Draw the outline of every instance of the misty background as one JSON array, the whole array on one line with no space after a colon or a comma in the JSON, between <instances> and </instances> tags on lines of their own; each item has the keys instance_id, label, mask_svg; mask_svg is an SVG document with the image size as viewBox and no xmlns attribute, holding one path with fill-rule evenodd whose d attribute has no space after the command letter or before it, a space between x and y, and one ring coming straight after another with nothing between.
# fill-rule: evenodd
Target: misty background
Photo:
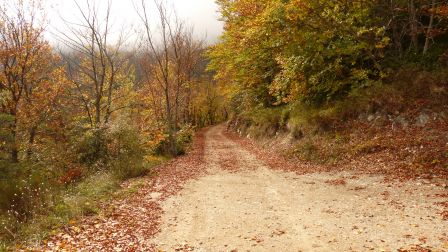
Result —
<instances>
[{"instance_id":1,"label":"misty background","mask_svg":"<svg viewBox=\"0 0 448 252\"><path fill-rule=\"evenodd\" d=\"M218 7L214 0L166 0L166 6L168 10L172 15L176 15L189 26L193 27L195 36L201 39L205 39L208 44L214 44L223 30L223 22L219 21ZM47 15L46 19L48 23L48 30L46 34L47 39L53 44L58 44L58 34L68 32L67 23L76 24L81 23L81 13L76 5L76 1L81 8L86 9L88 1L82 0L75 1L47 0L44 6ZM118 33L122 28L130 36L135 36L140 29L141 21L136 11L136 6L139 10L141 5L141 0L96 0L88 2L95 5L99 12L102 18L109 1L111 4L111 15L113 28L113 32ZM157 29L159 18L153 0L147 0L144 2L148 5L150 18L153 25L153 30Z\"/></svg>"}]
</instances>

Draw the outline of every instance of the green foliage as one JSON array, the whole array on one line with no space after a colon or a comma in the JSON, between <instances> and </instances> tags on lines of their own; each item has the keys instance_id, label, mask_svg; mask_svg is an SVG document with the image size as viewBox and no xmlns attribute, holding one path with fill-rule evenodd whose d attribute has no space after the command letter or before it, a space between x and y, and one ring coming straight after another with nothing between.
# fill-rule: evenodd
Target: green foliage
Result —
<instances>
[{"instance_id":1,"label":"green foliage","mask_svg":"<svg viewBox=\"0 0 448 252\"><path fill-rule=\"evenodd\" d=\"M435 3L428 1L412 1L416 8L411 8L408 1L345 1L313 0L265 1L242 0L238 1L218 0L220 9L226 28L219 43L208 50L208 55L211 60L208 68L215 73L215 78L225 86L234 113L243 117L255 118L246 114L252 111L268 109L284 104L291 109L284 113L278 122L282 127L290 117L294 129L313 125L313 131L330 131L334 124L355 117L366 109L372 111L376 109L378 99L390 105L399 103L405 99L402 94L384 84L401 75L399 71L404 68L440 71L446 66L448 47L448 34L446 29L448 2L444 1ZM260 120L269 123L260 112ZM436 22L431 25L429 21L432 16ZM412 30L415 23L420 25L418 29ZM402 89L410 89L405 84ZM380 94L386 98L380 99Z\"/></svg>"},{"instance_id":2,"label":"green foliage","mask_svg":"<svg viewBox=\"0 0 448 252\"><path fill-rule=\"evenodd\" d=\"M137 131L128 127L124 127L111 131L108 137L109 137L108 151L109 155L108 162L111 169L115 175L122 179L140 176L147 174L149 172L149 168L144 158L147 153L140 139L140 137Z\"/></svg>"},{"instance_id":3,"label":"green foliage","mask_svg":"<svg viewBox=\"0 0 448 252\"><path fill-rule=\"evenodd\" d=\"M245 98L253 106L261 105L266 106L288 103L299 100L318 104L347 95L352 89L368 85L371 80L376 80L382 77L381 67L378 62L382 58L384 49L389 43L384 27L377 25L372 17L373 2L368 1L361 4L357 1L350 1L344 3L324 0L316 1L245 1L220 1L223 17L228 27L223 36L221 42L209 51L211 61L209 68L217 72L216 78L239 86L241 91L247 93ZM252 7L257 11L235 15L231 15Z\"/></svg>"},{"instance_id":4,"label":"green foliage","mask_svg":"<svg viewBox=\"0 0 448 252\"><path fill-rule=\"evenodd\" d=\"M92 129L84 133L76 147L76 151L78 154L79 160L80 162L88 165L93 168L98 169L102 168L107 162L108 156L108 144L109 138L108 133L106 129Z\"/></svg>"},{"instance_id":5,"label":"green foliage","mask_svg":"<svg viewBox=\"0 0 448 252\"><path fill-rule=\"evenodd\" d=\"M282 125L282 114L283 108L258 108L240 114L237 119L239 124L239 129L253 137L270 137L275 136L276 133L284 129L286 125Z\"/></svg>"},{"instance_id":6,"label":"green foliage","mask_svg":"<svg viewBox=\"0 0 448 252\"><path fill-rule=\"evenodd\" d=\"M14 117L8 114L2 113L0 111L0 159L7 159L8 152L10 151L10 146L13 140L12 136L10 133L10 128L14 121Z\"/></svg>"},{"instance_id":7,"label":"green foliage","mask_svg":"<svg viewBox=\"0 0 448 252\"><path fill-rule=\"evenodd\" d=\"M372 140L368 141L366 141L359 144L354 147L352 151L356 154L358 155L375 153L384 149L381 145Z\"/></svg>"},{"instance_id":8,"label":"green foliage","mask_svg":"<svg viewBox=\"0 0 448 252\"><path fill-rule=\"evenodd\" d=\"M0 224L2 228L0 230L0 242L5 242L10 239L14 239L18 231L23 224L28 222L33 219L36 215L40 214L52 204L54 195L63 187L56 181L52 170L36 164L24 162L18 163L12 163L8 161L0 160Z\"/></svg>"},{"instance_id":9,"label":"green foliage","mask_svg":"<svg viewBox=\"0 0 448 252\"><path fill-rule=\"evenodd\" d=\"M98 212L98 203L109 197L113 192L119 188L120 182L114 174L106 172L100 172L91 176L78 184L70 186L64 196L62 197L60 202L52 209L56 215L69 219L77 218L75 216L85 216L94 214Z\"/></svg>"},{"instance_id":10,"label":"green foliage","mask_svg":"<svg viewBox=\"0 0 448 252\"><path fill-rule=\"evenodd\" d=\"M0 160L0 211L5 212L5 211L11 214L20 221L26 221L39 209L47 204L50 197L50 191L55 189L57 185L51 170L46 169L40 166L25 162L21 163L13 163Z\"/></svg>"},{"instance_id":11,"label":"green foliage","mask_svg":"<svg viewBox=\"0 0 448 252\"><path fill-rule=\"evenodd\" d=\"M18 222L14 215L8 214L4 215L0 215L1 226L9 229L1 229L5 231L2 242L15 241L23 242L27 239L42 240L47 236L53 234L60 227L76 220L83 216L86 216L98 213L100 203L111 198L116 190L120 188L120 182L113 174L106 172L100 172L92 175L88 178L77 184L71 184L65 190L55 191L51 192L52 198L45 207L39 206L34 207L35 211L34 217L26 222ZM51 195L48 191L46 195Z\"/></svg>"},{"instance_id":12,"label":"green foliage","mask_svg":"<svg viewBox=\"0 0 448 252\"><path fill-rule=\"evenodd\" d=\"M176 136L176 149L177 155L181 155L185 154L187 149L193 138L195 127L190 124L185 124L177 131ZM170 155L169 146L169 142L167 137L166 137L161 141L160 141L155 149L155 154L160 155L168 156Z\"/></svg>"},{"instance_id":13,"label":"green foliage","mask_svg":"<svg viewBox=\"0 0 448 252\"><path fill-rule=\"evenodd\" d=\"M111 193L117 190L121 181L133 177L141 176L147 174L153 166L159 163L158 159L147 160L146 156L148 153L143 143L144 139L137 130L130 126L117 123L106 129L86 131L77 143L65 144L64 157L60 153L50 157L52 145L47 143L46 149L38 149L35 153L40 159L22 160L16 163L6 160L0 160L0 219L2 242L7 242L11 240L34 238L41 239L49 231L80 216L96 214L99 210L98 205L101 200L110 197ZM75 140L76 133L72 136Z\"/></svg>"},{"instance_id":14,"label":"green foliage","mask_svg":"<svg viewBox=\"0 0 448 252\"><path fill-rule=\"evenodd\" d=\"M319 154L319 150L318 146L310 141L302 141L294 150L294 155L301 160L306 161L310 161L317 162L322 161L320 156Z\"/></svg>"},{"instance_id":15,"label":"green foliage","mask_svg":"<svg viewBox=\"0 0 448 252\"><path fill-rule=\"evenodd\" d=\"M144 175L148 173L148 165L145 160L145 156L148 154L142 139L137 130L129 126L118 124L106 129L94 129L86 132L75 148L79 158L79 162L89 167L91 172L102 170L111 170L115 175L121 179L125 179Z\"/></svg>"},{"instance_id":16,"label":"green foliage","mask_svg":"<svg viewBox=\"0 0 448 252\"><path fill-rule=\"evenodd\" d=\"M189 124L185 124L177 133L176 138L177 150L179 155L185 154L187 148L190 143L192 142L195 128L191 125Z\"/></svg>"}]
</instances>

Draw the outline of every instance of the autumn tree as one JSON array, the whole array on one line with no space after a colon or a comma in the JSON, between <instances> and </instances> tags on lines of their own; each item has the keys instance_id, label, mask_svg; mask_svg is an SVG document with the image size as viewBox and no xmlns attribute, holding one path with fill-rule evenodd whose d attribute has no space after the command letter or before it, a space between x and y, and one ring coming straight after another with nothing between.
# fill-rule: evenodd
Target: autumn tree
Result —
<instances>
[{"instance_id":1,"label":"autumn tree","mask_svg":"<svg viewBox=\"0 0 448 252\"><path fill-rule=\"evenodd\" d=\"M116 37L112 37L113 28L111 22L111 1L108 1L106 7L102 10L96 1L85 1L86 6L82 6L78 1L74 1L81 18L81 22L76 24L65 20L67 31L62 31L58 34L58 38L63 42L67 49L63 53L63 57L67 64L67 69L68 75L75 88L77 97L81 103L84 111L85 116L91 129L99 129L105 126L110 120L113 113L130 106L131 105L119 101L127 98L126 92L121 89L133 84L132 73L132 69L128 60L129 56L124 51L125 39L127 35L123 31Z\"/></svg>"},{"instance_id":2,"label":"autumn tree","mask_svg":"<svg viewBox=\"0 0 448 252\"><path fill-rule=\"evenodd\" d=\"M378 61L381 57L381 53L388 41L383 37L384 29L373 22L368 8L373 4L366 1L254 1L249 0L233 1L222 0L217 2L221 5L222 20L226 23L222 41L213 47L209 52L211 59L210 69L215 71L217 81L228 81L242 101L235 105L244 110L259 106L264 107L276 106L298 100L319 104L341 96L372 79L377 79L381 73Z\"/></svg>"},{"instance_id":3,"label":"autumn tree","mask_svg":"<svg viewBox=\"0 0 448 252\"><path fill-rule=\"evenodd\" d=\"M144 78L148 86L149 93L152 97L152 102L155 108L159 108L163 106L164 113L155 112L158 118L162 118L165 122L169 145L169 152L173 155L177 154L176 145L176 132L179 128L179 123L181 114L186 115L189 107L188 104L191 100L188 84L192 81L196 68L200 62L203 45L203 41L195 39L193 35L193 30L190 28L174 14L170 13L166 8L165 2L159 1L154 1L154 5L157 11L158 17L158 30L154 31L148 11L148 7L144 0L140 2L138 13L143 26L143 49L141 53L143 55L142 64L142 68L146 70Z\"/></svg>"},{"instance_id":4,"label":"autumn tree","mask_svg":"<svg viewBox=\"0 0 448 252\"><path fill-rule=\"evenodd\" d=\"M378 22L385 27L391 40L391 49L390 53L397 55L401 58L407 55L412 54L423 55L427 54L430 49L432 44L443 43L443 38L447 32L446 28L447 24L448 11L448 1L418 0L395 0L393 1L378 1L376 5L373 9Z\"/></svg>"},{"instance_id":5,"label":"autumn tree","mask_svg":"<svg viewBox=\"0 0 448 252\"><path fill-rule=\"evenodd\" d=\"M43 38L44 24L38 14L40 7L40 1L31 1L26 4L21 1L7 1L0 8L0 106L1 113L10 117L9 125L10 141L9 148L11 161L19 162L20 138L27 138L26 142L28 157L32 154L32 146L36 137L38 126L48 118L64 82L62 69L58 65L58 58L53 52L47 41Z\"/></svg>"},{"instance_id":6,"label":"autumn tree","mask_svg":"<svg viewBox=\"0 0 448 252\"><path fill-rule=\"evenodd\" d=\"M176 88L175 94L175 106L174 113L176 128L180 121L189 122L191 118L189 118L189 109L192 97L191 96L191 89L194 89L194 81L202 76L204 73L201 63L203 62L204 42L203 40L194 39L193 28L181 30L183 26L182 23L179 27L179 31L170 36L174 59L175 84Z\"/></svg>"},{"instance_id":7,"label":"autumn tree","mask_svg":"<svg viewBox=\"0 0 448 252\"><path fill-rule=\"evenodd\" d=\"M204 74L201 78L196 80L194 84L194 89L190 90L192 91L191 115L193 118L192 122L196 125L202 126L213 125L219 122L227 119L225 103L225 99L223 95L223 91L216 81L214 81L212 76Z\"/></svg>"}]
</instances>

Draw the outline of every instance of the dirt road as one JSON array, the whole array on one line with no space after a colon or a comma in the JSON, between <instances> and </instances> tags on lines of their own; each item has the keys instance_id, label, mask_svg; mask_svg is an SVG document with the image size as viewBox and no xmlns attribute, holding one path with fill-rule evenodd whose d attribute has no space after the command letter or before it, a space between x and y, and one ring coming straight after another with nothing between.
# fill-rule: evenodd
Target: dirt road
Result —
<instances>
[{"instance_id":1,"label":"dirt road","mask_svg":"<svg viewBox=\"0 0 448 252\"><path fill-rule=\"evenodd\" d=\"M161 165L155 171L158 175L124 183L123 188L139 188L133 193L104 204L103 211L97 216L87 217L62 228L59 233L25 251L224 251L398 251L429 251L420 248L430 248L434 251L448 251L448 223L440 214L446 206L447 191L444 187L425 180L416 181L385 183L383 177L350 173L304 172L309 167L299 164L300 172L285 163L286 169L275 165L275 170L265 165L259 158L265 160L265 156L241 143L242 139L237 137L227 138L222 125L204 131L199 132L192 148L188 154ZM272 154L271 158L281 159ZM297 173L281 171L293 170Z\"/></svg>"},{"instance_id":2,"label":"dirt road","mask_svg":"<svg viewBox=\"0 0 448 252\"><path fill-rule=\"evenodd\" d=\"M183 250L200 251L392 251L402 248L409 248L414 245L433 248L437 251L448 251L448 222L443 220L438 213L442 208L435 203L441 200L433 195L446 193L446 189L434 185L426 181L417 181L389 184L383 183L380 176L353 176L349 173L315 173L304 175L271 170L253 155L223 135L224 126L219 126L210 129L206 134L205 151L205 161L208 171L207 175L191 181L176 195L169 198L162 203L163 213L161 223L161 232L156 235L153 240L159 250L166 251ZM343 176L345 180L337 180Z\"/></svg>"}]
</instances>

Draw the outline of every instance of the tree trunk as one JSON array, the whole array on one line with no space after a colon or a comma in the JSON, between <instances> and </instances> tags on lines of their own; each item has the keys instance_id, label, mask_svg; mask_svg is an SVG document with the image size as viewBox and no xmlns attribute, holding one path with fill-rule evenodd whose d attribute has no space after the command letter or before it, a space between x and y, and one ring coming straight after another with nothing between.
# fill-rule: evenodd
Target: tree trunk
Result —
<instances>
[{"instance_id":1,"label":"tree trunk","mask_svg":"<svg viewBox=\"0 0 448 252\"><path fill-rule=\"evenodd\" d=\"M393 1L391 1L390 6L391 23L392 35L394 46L398 53L398 56L401 58L403 55L402 39L401 32L399 29L399 27L395 15L395 5Z\"/></svg>"},{"instance_id":2,"label":"tree trunk","mask_svg":"<svg viewBox=\"0 0 448 252\"><path fill-rule=\"evenodd\" d=\"M417 54L419 50L418 49L418 25L416 15L416 11L415 4L414 0L410 0L409 3L410 19L411 35L411 42L410 49L412 49L412 47Z\"/></svg>"},{"instance_id":3,"label":"tree trunk","mask_svg":"<svg viewBox=\"0 0 448 252\"><path fill-rule=\"evenodd\" d=\"M29 136L28 146L27 151L27 159L30 159L33 153L32 146L34 144L37 128L36 126L33 126L30 131Z\"/></svg>"},{"instance_id":4,"label":"tree trunk","mask_svg":"<svg viewBox=\"0 0 448 252\"><path fill-rule=\"evenodd\" d=\"M98 130L100 128L101 120L101 98L99 97L97 97L95 103L95 126Z\"/></svg>"},{"instance_id":5,"label":"tree trunk","mask_svg":"<svg viewBox=\"0 0 448 252\"><path fill-rule=\"evenodd\" d=\"M19 159L18 158L19 151L18 147L17 132L17 123L16 114L14 111L13 115L14 117L14 121L11 127L12 138L11 151L11 161L15 163L18 163Z\"/></svg>"},{"instance_id":6,"label":"tree trunk","mask_svg":"<svg viewBox=\"0 0 448 252\"><path fill-rule=\"evenodd\" d=\"M165 92L166 105L167 117L168 139L169 141L169 151L171 155L176 156L177 154L176 140L175 131L173 124L171 109L171 104L170 102L168 89L166 87Z\"/></svg>"},{"instance_id":7,"label":"tree trunk","mask_svg":"<svg viewBox=\"0 0 448 252\"><path fill-rule=\"evenodd\" d=\"M423 52L424 56L426 54L429 48L430 41L431 37L431 34L433 26L434 20L435 4L435 0L432 0L432 5L431 3L432 8L432 12L430 17L430 21L426 32L426 38L424 47Z\"/></svg>"}]
</instances>

